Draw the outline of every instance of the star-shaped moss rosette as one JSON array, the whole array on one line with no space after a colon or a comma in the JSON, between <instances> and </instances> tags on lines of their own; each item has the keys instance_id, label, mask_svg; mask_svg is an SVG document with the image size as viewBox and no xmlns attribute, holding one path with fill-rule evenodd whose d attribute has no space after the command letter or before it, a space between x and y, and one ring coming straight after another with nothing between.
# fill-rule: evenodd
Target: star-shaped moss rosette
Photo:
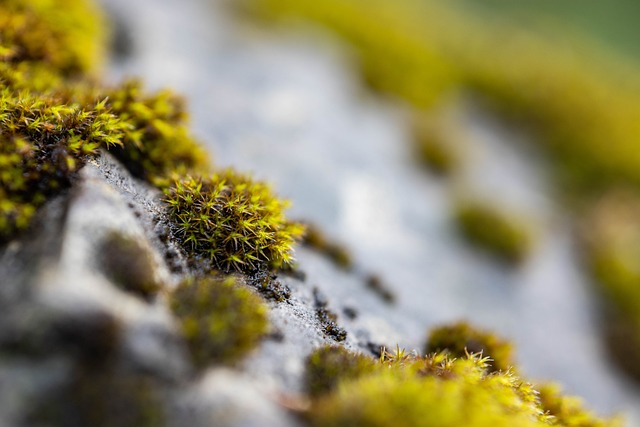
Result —
<instances>
[{"instance_id":1,"label":"star-shaped moss rosette","mask_svg":"<svg viewBox=\"0 0 640 427\"><path fill-rule=\"evenodd\" d=\"M264 268L278 268L293 261L292 244L303 235L303 225L287 220L284 213L288 203L277 198L273 195L269 186L229 169L212 175L191 177L176 181L166 192L166 201L169 205L169 213L176 227L176 234L185 248L195 255L203 256L213 261L216 267L224 271L240 271L249 272Z\"/></svg>"}]
</instances>

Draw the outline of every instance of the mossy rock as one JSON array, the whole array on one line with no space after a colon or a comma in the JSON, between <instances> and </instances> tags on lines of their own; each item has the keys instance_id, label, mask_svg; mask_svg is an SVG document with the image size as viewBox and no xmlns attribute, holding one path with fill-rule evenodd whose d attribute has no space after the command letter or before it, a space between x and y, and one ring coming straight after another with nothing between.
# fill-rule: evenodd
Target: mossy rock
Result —
<instances>
[{"instance_id":1,"label":"mossy rock","mask_svg":"<svg viewBox=\"0 0 640 427\"><path fill-rule=\"evenodd\" d=\"M267 307L261 299L250 290L237 283L233 276L227 277L209 277L198 279L187 279L170 295L171 307L179 322L180 328L187 342L195 365L202 368L211 364L234 364L256 346L268 331L269 325L267 314Z\"/></svg>"}]
</instances>

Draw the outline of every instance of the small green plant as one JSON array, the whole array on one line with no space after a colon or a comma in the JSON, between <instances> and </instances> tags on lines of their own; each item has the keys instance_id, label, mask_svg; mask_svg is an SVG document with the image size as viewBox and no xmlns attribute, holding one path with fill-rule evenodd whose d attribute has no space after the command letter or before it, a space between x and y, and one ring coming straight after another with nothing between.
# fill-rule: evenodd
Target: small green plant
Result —
<instances>
[{"instance_id":1,"label":"small green plant","mask_svg":"<svg viewBox=\"0 0 640 427\"><path fill-rule=\"evenodd\" d=\"M491 332L478 329L466 322L458 322L453 324L435 328L430 331L428 340L425 349L425 354L434 353L445 352L452 357L463 357L468 353L481 354L486 357L490 358L489 366L490 370L502 371L506 371L510 369L515 365L512 356L512 346L509 342L500 338Z\"/></svg>"},{"instance_id":2,"label":"small green plant","mask_svg":"<svg viewBox=\"0 0 640 427\"><path fill-rule=\"evenodd\" d=\"M170 295L171 307L178 320L183 334L189 346L195 366L202 367L211 364L232 364L255 347L268 330L267 307L260 298L247 288L239 285L233 276L225 277L209 277L198 279L187 279Z\"/></svg>"},{"instance_id":3,"label":"small green plant","mask_svg":"<svg viewBox=\"0 0 640 427\"><path fill-rule=\"evenodd\" d=\"M545 412L551 416L554 425L573 427L604 427L618 425L622 425L621 420L616 419L608 420L599 419L584 408L581 399L571 396L563 396L558 385L548 383L537 387L541 406Z\"/></svg>"},{"instance_id":4,"label":"small green plant","mask_svg":"<svg viewBox=\"0 0 640 427\"><path fill-rule=\"evenodd\" d=\"M455 219L462 234L473 244L486 250L498 258L510 263L517 263L523 261L528 254L533 243L533 239L531 231L524 220L504 212L486 203L473 201L466 201L458 204L455 208Z\"/></svg>"},{"instance_id":5,"label":"small green plant","mask_svg":"<svg viewBox=\"0 0 640 427\"><path fill-rule=\"evenodd\" d=\"M176 233L185 247L193 252L203 255L224 271L251 271L267 267L278 267L292 261L292 244L303 234L303 227L299 224L288 221L283 214L287 204L274 196L267 185L230 170L226 170L206 177L199 176L178 180L166 192L166 200L169 205L169 213L176 225Z\"/></svg>"}]
</instances>

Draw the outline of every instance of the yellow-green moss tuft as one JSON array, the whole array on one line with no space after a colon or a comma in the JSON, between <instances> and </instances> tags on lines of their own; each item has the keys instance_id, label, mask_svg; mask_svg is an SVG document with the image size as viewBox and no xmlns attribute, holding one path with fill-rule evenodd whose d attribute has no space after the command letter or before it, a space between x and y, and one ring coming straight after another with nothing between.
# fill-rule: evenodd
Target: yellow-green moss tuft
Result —
<instances>
[{"instance_id":1,"label":"yellow-green moss tuft","mask_svg":"<svg viewBox=\"0 0 640 427\"><path fill-rule=\"evenodd\" d=\"M512 356L512 346L509 342L500 338L491 332L478 329L466 322L458 322L453 324L435 328L430 331L428 340L425 349L425 354L434 353L445 352L452 357L463 357L468 353L480 354L491 359L489 363L490 370L498 370L507 371L515 365Z\"/></svg>"},{"instance_id":2,"label":"yellow-green moss tuft","mask_svg":"<svg viewBox=\"0 0 640 427\"><path fill-rule=\"evenodd\" d=\"M4 88L0 93L0 126L2 130L0 150L0 240L6 239L18 230L26 227L37 208L50 196L67 187L73 174L84 162L87 156L96 154L100 147L111 147L119 145L126 125L106 109L104 101L99 102L88 108L62 102L56 98L24 92L14 93L10 88Z\"/></svg>"},{"instance_id":3,"label":"yellow-green moss tuft","mask_svg":"<svg viewBox=\"0 0 640 427\"><path fill-rule=\"evenodd\" d=\"M122 146L110 151L136 176L144 179L162 188L169 186L172 176L182 175L188 172L206 171L209 166L207 153L191 136L186 126L188 119L183 100L168 90L164 90L153 94L145 94L139 81L131 80L108 92L108 106L115 115L128 124L124 134Z\"/></svg>"},{"instance_id":4,"label":"yellow-green moss tuft","mask_svg":"<svg viewBox=\"0 0 640 427\"><path fill-rule=\"evenodd\" d=\"M166 200L170 207L169 212L177 227L177 234L186 248L198 254L202 254L214 262L217 267L225 271L251 271L267 267L278 267L292 261L292 244L302 235L303 227L299 224L288 221L284 214L287 204L274 196L267 185L230 170L204 177L195 177L176 181L166 192Z\"/></svg>"},{"instance_id":5,"label":"yellow-green moss tuft","mask_svg":"<svg viewBox=\"0 0 640 427\"><path fill-rule=\"evenodd\" d=\"M233 364L257 345L268 329L267 307L260 298L248 289L239 285L232 276L222 278L186 279L171 295L171 308L179 321L180 327L189 346L195 366L202 367L211 364Z\"/></svg>"},{"instance_id":6,"label":"yellow-green moss tuft","mask_svg":"<svg viewBox=\"0 0 640 427\"><path fill-rule=\"evenodd\" d=\"M545 384L538 387L540 401L542 409L551 416L554 425L570 427L606 427L621 426L621 420L616 419L608 420L599 419L584 408L581 399L571 396L563 396L560 392L560 387L554 384Z\"/></svg>"},{"instance_id":7,"label":"yellow-green moss tuft","mask_svg":"<svg viewBox=\"0 0 640 427\"><path fill-rule=\"evenodd\" d=\"M401 421L406 426L445 427L472 426L483 427L507 427L578 426L592 427L616 426L616 420L602 420L585 411L574 398L567 398L546 387L541 400L538 392L531 384L515 375L512 371L492 371L488 358L475 354L467 354L459 358L451 358L447 353L437 353L423 357L397 348L394 353L384 351L380 360L371 364L360 361L363 356L345 351L322 349L312 355L307 365L308 377L315 378L315 373L328 372L333 380L322 384L321 392L316 395L306 416L312 426L388 426Z\"/></svg>"},{"instance_id":8,"label":"yellow-green moss tuft","mask_svg":"<svg viewBox=\"0 0 640 427\"><path fill-rule=\"evenodd\" d=\"M326 393L332 392L337 386L339 382L347 380L354 379L372 372L377 368L376 364L373 358L360 354L353 353L342 347L334 346L325 346L316 350L307 358L306 365L305 380L308 393L312 396L319 396Z\"/></svg>"},{"instance_id":9,"label":"yellow-green moss tuft","mask_svg":"<svg viewBox=\"0 0 640 427\"><path fill-rule=\"evenodd\" d=\"M0 60L8 64L27 63L31 66L44 66L67 76L96 70L103 60L105 35L101 17L93 3L84 0L5 0L0 5Z\"/></svg>"}]
</instances>

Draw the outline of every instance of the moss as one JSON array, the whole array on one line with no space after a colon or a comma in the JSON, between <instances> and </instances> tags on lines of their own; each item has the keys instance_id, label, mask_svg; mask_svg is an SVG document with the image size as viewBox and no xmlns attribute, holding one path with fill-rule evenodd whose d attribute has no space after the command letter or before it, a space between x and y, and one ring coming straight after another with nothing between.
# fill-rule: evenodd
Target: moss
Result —
<instances>
[{"instance_id":1,"label":"moss","mask_svg":"<svg viewBox=\"0 0 640 427\"><path fill-rule=\"evenodd\" d=\"M506 371L515 365L512 356L512 347L509 342L500 338L491 332L478 329L466 322L458 322L453 324L435 328L430 331L428 340L425 349L425 353L436 353L445 352L452 357L463 357L468 353L480 354L491 359L488 366L490 371Z\"/></svg>"},{"instance_id":2,"label":"moss","mask_svg":"<svg viewBox=\"0 0 640 427\"><path fill-rule=\"evenodd\" d=\"M43 67L54 70L66 76L80 74L97 69L103 58L105 37L101 17L92 3L84 0L4 0L0 6L0 61L11 64L26 63L30 66Z\"/></svg>"},{"instance_id":3,"label":"moss","mask_svg":"<svg viewBox=\"0 0 640 427\"><path fill-rule=\"evenodd\" d=\"M615 419L607 421L598 418L589 411L584 408L581 399L571 396L563 396L560 391L560 387L554 384L549 383L538 387L540 402L542 408L552 417L555 425L570 427L601 427L622 425L620 421Z\"/></svg>"},{"instance_id":4,"label":"moss","mask_svg":"<svg viewBox=\"0 0 640 427\"><path fill-rule=\"evenodd\" d=\"M320 2L292 0L245 0L239 3L253 15L271 21L285 22L302 17L328 27L346 40L359 57L364 78L375 89L408 100L425 119L415 121L418 147L432 166L446 171L450 159L438 131L428 129L433 120L438 120L438 107L466 92L478 96L487 105L534 130L537 142L544 148L555 170L555 175L569 202L578 202L574 208L578 215L591 208L593 195L628 187L637 195L640 190L640 156L637 144L640 134L637 117L640 111L640 81L637 66L598 50L587 41L561 32L546 31L545 36L527 33L493 16L483 15L474 10L456 7L456 2L363 0L327 0ZM636 325L637 314L631 314L630 304L639 313L640 261L637 249L622 248L605 236L591 239L586 260L608 299L620 314L614 323L624 322ZM476 242L509 261L521 259L526 253L527 244L518 231L522 226L504 224L499 215L483 215L490 227L484 227L476 215L467 211L458 215L464 232Z\"/></svg>"},{"instance_id":5,"label":"moss","mask_svg":"<svg viewBox=\"0 0 640 427\"><path fill-rule=\"evenodd\" d=\"M12 90L5 88L0 92L0 127L3 131L0 152L0 239L4 240L17 230L25 228L38 207L50 196L69 186L74 173L81 167L87 157L96 154L100 147L111 147L119 144L125 125L105 108L104 102L99 102L90 109L83 108L76 104L65 104L55 98L24 93L14 94Z\"/></svg>"},{"instance_id":6,"label":"moss","mask_svg":"<svg viewBox=\"0 0 640 427\"><path fill-rule=\"evenodd\" d=\"M110 151L136 176L146 180L162 188L168 187L171 181L170 177L196 171L206 171L209 167L207 153L190 135L186 126L188 118L185 109L183 100L167 90L149 94L145 93L139 81L131 80L114 89L107 91L109 109L129 126L123 136L121 146Z\"/></svg>"},{"instance_id":7,"label":"moss","mask_svg":"<svg viewBox=\"0 0 640 427\"><path fill-rule=\"evenodd\" d=\"M100 248L99 254L103 271L115 285L124 290L137 295L146 300L152 299L162 287L162 283L157 280L156 266L149 248L145 246L137 239L114 231L106 236Z\"/></svg>"},{"instance_id":8,"label":"moss","mask_svg":"<svg viewBox=\"0 0 640 427\"><path fill-rule=\"evenodd\" d=\"M598 292L605 297L606 304L605 329L608 346L614 358L623 369L636 378L640 378L640 369L634 361L640 354L640 197L631 191L615 191L604 195L584 217L580 230L583 258L595 278Z\"/></svg>"},{"instance_id":9,"label":"moss","mask_svg":"<svg viewBox=\"0 0 640 427\"><path fill-rule=\"evenodd\" d=\"M333 425L387 426L399 420L409 426L532 426L547 425L547 419L540 409L535 391L530 385L509 373L489 374L486 370L486 361L478 356L471 356L461 359L450 359L441 354L425 357L409 356L400 352L383 359L381 369L374 373L340 383L336 392L321 398L314 403L310 418L313 425L322 426Z\"/></svg>"},{"instance_id":10,"label":"moss","mask_svg":"<svg viewBox=\"0 0 640 427\"><path fill-rule=\"evenodd\" d=\"M314 397L334 391L340 381L350 380L374 372L377 366L373 358L364 355L351 352L342 347L334 346L325 346L316 350L307 358L306 362L305 381L308 393Z\"/></svg>"},{"instance_id":11,"label":"moss","mask_svg":"<svg viewBox=\"0 0 640 427\"><path fill-rule=\"evenodd\" d=\"M203 254L219 268L225 271L251 271L267 267L277 267L292 261L292 245L303 232L302 226L287 220L284 215L286 203L274 197L268 186L231 170L227 170L206 177L198 176L176 181L166 192L166 200L170 207L169 213L176 224L176 233L184 246L193 253Z\"/></svg>"},{"instance_id":12,"label":"moss","mask_svg":"<svg viewBox=\"0 0 640 427\"><path fill-rule=\"evenodd\" d=\"M171 295L171 308L179 321L180 327L190 348L194 363L199 367L217 363L232 364L251 350L267 332L268 328L267 308L260 298L247 289L238 285L232 276L224 278L211 277L185 280Z\"/></svg>"},{"instance_id":13,"label":"moss","mask_svg":"<svg viewBox=\"0 0 640 427\"><path fill-rule=\"evenodd\" d=\"M337 242L330 240L324 232L322 232L316 225L307 224L303 242L305 245L314 249L325 256L333 262L336 266L345 270L351 270L354 264L352 256L349 250L343 245Z\"/></svg>"},{"instance_id":14,"label":"moss","mask_svg":"<svg viewBox=\"0 0 640 427\"><path fill-rule=\"evenodd\" d=\"M414 122L414 136L416 144L417 153L422 162L428 166L433 172L443 175L447 175L454 171L459 163L459 154L456 148L459 137L454 124L444 116L439 114L424 114L416 115Z\"/></svg>"},{"instance_id":15,"label":"moss","mask_svg":"<svg viewBox=\"0 0 640 427\"><path fill-rule=\"evenodd\" d=\"M451 2L444 3L435 1L333 0L320 2L285 0L246 0L239 3L252 14L271 20L285 21L293 17L304 17L328 27L342 36L352 45L359 57L365 79L376 89L407 100L421 112L463 92L478 93L505 114L533 124L542 136L539 140L557 162L559 177L571 190L588 191L591 185L606 186L625 181L640 187L640 160L635 145L640 129L635 118L640 108L639 83L634 66L597 50L584 40L572 39L571 49L556 40L564 34L544 38L528 33L493 16L475 15Z\"/></svg>"},{"instance_id":16,"label":"moss","mask_svg":"<svg viewBox=\"0 0 640 427\"><path fill-rule=\"evenodd\" d=\"M522 218L518 218L485 203L473 201L466 201L458 204L455 208L455 219L462 234L474 245L484 249L498 258L509 263L517 263L523 261L530 251L533 241L532 234L526 223Z\"/></svg>"},{"instance_id":17,"label":"moss","mask_svg":"<svg viewBox=\"0 0 640 427\"><path fill-rule=\"evenodd\" d=\"M476 426L575 426L576 417L572 418L570 414L581 414L584 426L614 426L616 422L599 419L576 406L568 411L557 410L559 402L575 402L571 399L556 394L550 401L541 400L536 389L530 384L509 371L491 372L487 359L475 354L453 359L443 353L422 357L398 349L393 353L384 352L380 360L372 366L360 360L362 356L342 350L322 349L312 355L308 362L308 377L314 379L316 374L327 372L331 379L328 383L319 382L320 390L307 415L310 424L316 426L388 426L401 420L404 425L433 427ZM361 362L366 368L358 367Z\"/></svg>"}]
</instances>

